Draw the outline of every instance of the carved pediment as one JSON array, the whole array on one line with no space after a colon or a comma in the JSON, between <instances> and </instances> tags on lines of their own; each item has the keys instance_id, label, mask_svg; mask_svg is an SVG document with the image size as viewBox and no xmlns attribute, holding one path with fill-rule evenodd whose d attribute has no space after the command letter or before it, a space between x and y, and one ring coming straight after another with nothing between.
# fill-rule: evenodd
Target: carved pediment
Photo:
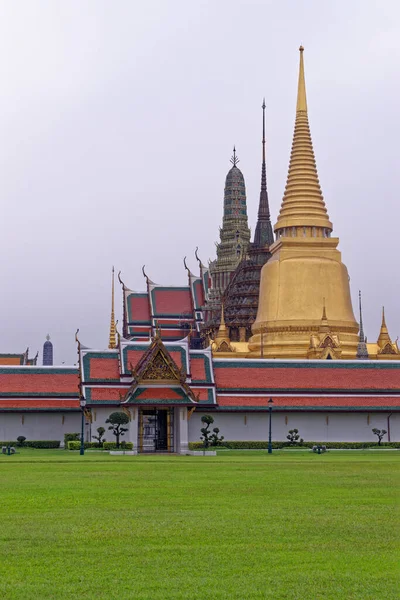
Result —
<instances>
[{"instance_id":1,"label":"carved pediment","mask_svg":"<svg viewBox=\"0 0 400 600\"><path fill-rule=\"evenodd\" d=\"M334 348L335 346L335 345L331 337L328 334L322 342L320 346L322 348Z\"/></svg>"},{"instance_id":2,"label":"carved pediment","mask_svg":"<svg viewBox=\"0 0 400 600\"><path fill-rule=\"evenodd\" d=\"M216 352L232 352L233 350L230 344L226 341L222 341L221 343L216 350Z\"/></svg>"},{"instance_id":3,"label":"carved pediment","mask_svg":"<svg viewBox=\"0 0 400 600\"><path fill-rule=\"evenodd\" d=\"M161 381L175 381L179 380L176 371L166 359L166 358L160 350L153 356L152 356L149 362L141 372L140 374L139 381L156 381L154 380Z\"/></svg>"},{"instance_id":4,"label":"carved pediment","mask_svg":"<svg viewBox=\"0 0 400 600\"><path fill-rule=\"evenodd\" d=\"M396 354L396 352L392 345L393 344L387 343L381 351L381 354L392 355Z\"/></svg>"},{"instance_id":5,"label":"carved pediment","mask_svg":"<svg viewBox=\"0 0 400 600\"><path fill-rule=\"evenodd\" d=\"M184 382L186 378L186 374L184 369L180 370L175 363L162 342L159 336L156 336L152 343L140 360L136 367L132 372L133 379L137 383L141 383L145 381L158 382L168 381L169 382Z\"/></svg>"}]
</instances>

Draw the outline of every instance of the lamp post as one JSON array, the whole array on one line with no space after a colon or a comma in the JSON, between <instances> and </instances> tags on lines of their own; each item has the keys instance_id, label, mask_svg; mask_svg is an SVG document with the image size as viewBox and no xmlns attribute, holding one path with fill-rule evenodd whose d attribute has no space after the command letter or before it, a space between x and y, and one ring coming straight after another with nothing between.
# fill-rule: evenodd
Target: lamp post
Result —
<instances>
[{"instance_id":1,"label":"lamp post","mask_svg":"<svg viewBox=\"0 0 400 600\"><path fill-rule=\"evenodd\" d=\"M273 401L271 397L268 402L269 414L269 432L268 449L268 453L271 454L272 452L272 409Z\"/></svg>"},{"instance_id":2,"label":"lamp post","mask_svg":"<svg viewBox=\"0 0 400 600\"><path fill-rule=\"evenodd\" d=\"M81 413L81 440L80 451L80 455L84 455L84 420L85 414L84 416L84 411L86 404L86 400L82 397L80 401Z\"/></svg>"}]
</instances>

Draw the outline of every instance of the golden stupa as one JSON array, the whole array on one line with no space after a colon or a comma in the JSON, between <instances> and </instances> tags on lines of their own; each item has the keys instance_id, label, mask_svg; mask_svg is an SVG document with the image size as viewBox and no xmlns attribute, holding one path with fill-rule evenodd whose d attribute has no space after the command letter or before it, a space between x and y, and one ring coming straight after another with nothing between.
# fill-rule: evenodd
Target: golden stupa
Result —
<instances>
[{"instance_id":1,"label":"golden stupa","mask_svg":"<svg viewBox=\"0 0 400 600\"><path fill-rule=\"evenodd\" d=\"M304 48L300 47L300 63L295 127L286 188L275 228L276 240L270 248L272 256L262 269L257 317L252 329L253 335L249 341L250 355L268 358L356 358L359 328L353 313L347 268L341 261L341 254L337 249L339 239L331 236L333 227L328 215L319 182L308 121L303 55Z\"/></svg>"}]
</instances>

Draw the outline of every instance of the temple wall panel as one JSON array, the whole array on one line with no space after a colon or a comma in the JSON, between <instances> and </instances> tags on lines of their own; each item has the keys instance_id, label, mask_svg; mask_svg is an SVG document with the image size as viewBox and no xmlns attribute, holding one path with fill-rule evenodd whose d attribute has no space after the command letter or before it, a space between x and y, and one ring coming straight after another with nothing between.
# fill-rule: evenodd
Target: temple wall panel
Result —
<instances>
[{"instance_id":1,"label":"temple wall panel","mask_svg":"<svg viewBox=\"0 0 400 600\"><path fill-rule=\"evenodd\" d=\"M285 441L289 430L298 428L300 436L306 441L319 441L323 442L334 441L361 442L366 441L377 441L377 437L372 432L372 428L388 429L387 422L388 412L310 412L272 412L272 440L277 441ZM226 440L239 441L263 441L268 440L268 433L269 415L265 412L247 412L217 413L213 412L214 422L211 428L218 427ZM189 441L199 441L202 427L201 416L210 413L196 411L191 417L189 424ZM391 441L400 441L400 415L393 414L390 420ZM387 441L386 435L383 441Z\"/></svg>"},{"instance_id":2,"label":"temple wall panel","mask_svg":"<svg viewBox=\"0 0 400 600\"><path fill-rule=\"evenodd\" d=\"M0 418L0 441L14 441L19 436L25 436L27 440L60 440L63 445L65 433L71 433L80 432L81 424L81 416L80 412L31 412L27 413L19 412L9 413L1 413Z\"/></svg>"}]
</instances>

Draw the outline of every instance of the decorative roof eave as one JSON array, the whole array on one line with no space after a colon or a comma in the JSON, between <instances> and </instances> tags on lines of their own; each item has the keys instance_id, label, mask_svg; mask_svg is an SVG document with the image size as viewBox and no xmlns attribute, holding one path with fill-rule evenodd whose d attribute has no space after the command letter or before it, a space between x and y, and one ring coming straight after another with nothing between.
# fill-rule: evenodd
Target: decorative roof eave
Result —
<instances>
[{"instance_id":1,"label":"decorative roof eave","mask_svg":"<svg viewBox=\"0 0 400 600\"><path fill-rule=\"evenodd\" d=\"M187 375L186 368L179 370L169 353L158 332L152 342L139 361L135 368L131 369L133 381L125 397L127 399L134 393L138 386L164 385L171 386L180 385L188 397L194 402L196 401L194 393L186 382ZM156 357L161 356L161 363L157 365L155 362Z\"/></svg>"}]
</instances>

